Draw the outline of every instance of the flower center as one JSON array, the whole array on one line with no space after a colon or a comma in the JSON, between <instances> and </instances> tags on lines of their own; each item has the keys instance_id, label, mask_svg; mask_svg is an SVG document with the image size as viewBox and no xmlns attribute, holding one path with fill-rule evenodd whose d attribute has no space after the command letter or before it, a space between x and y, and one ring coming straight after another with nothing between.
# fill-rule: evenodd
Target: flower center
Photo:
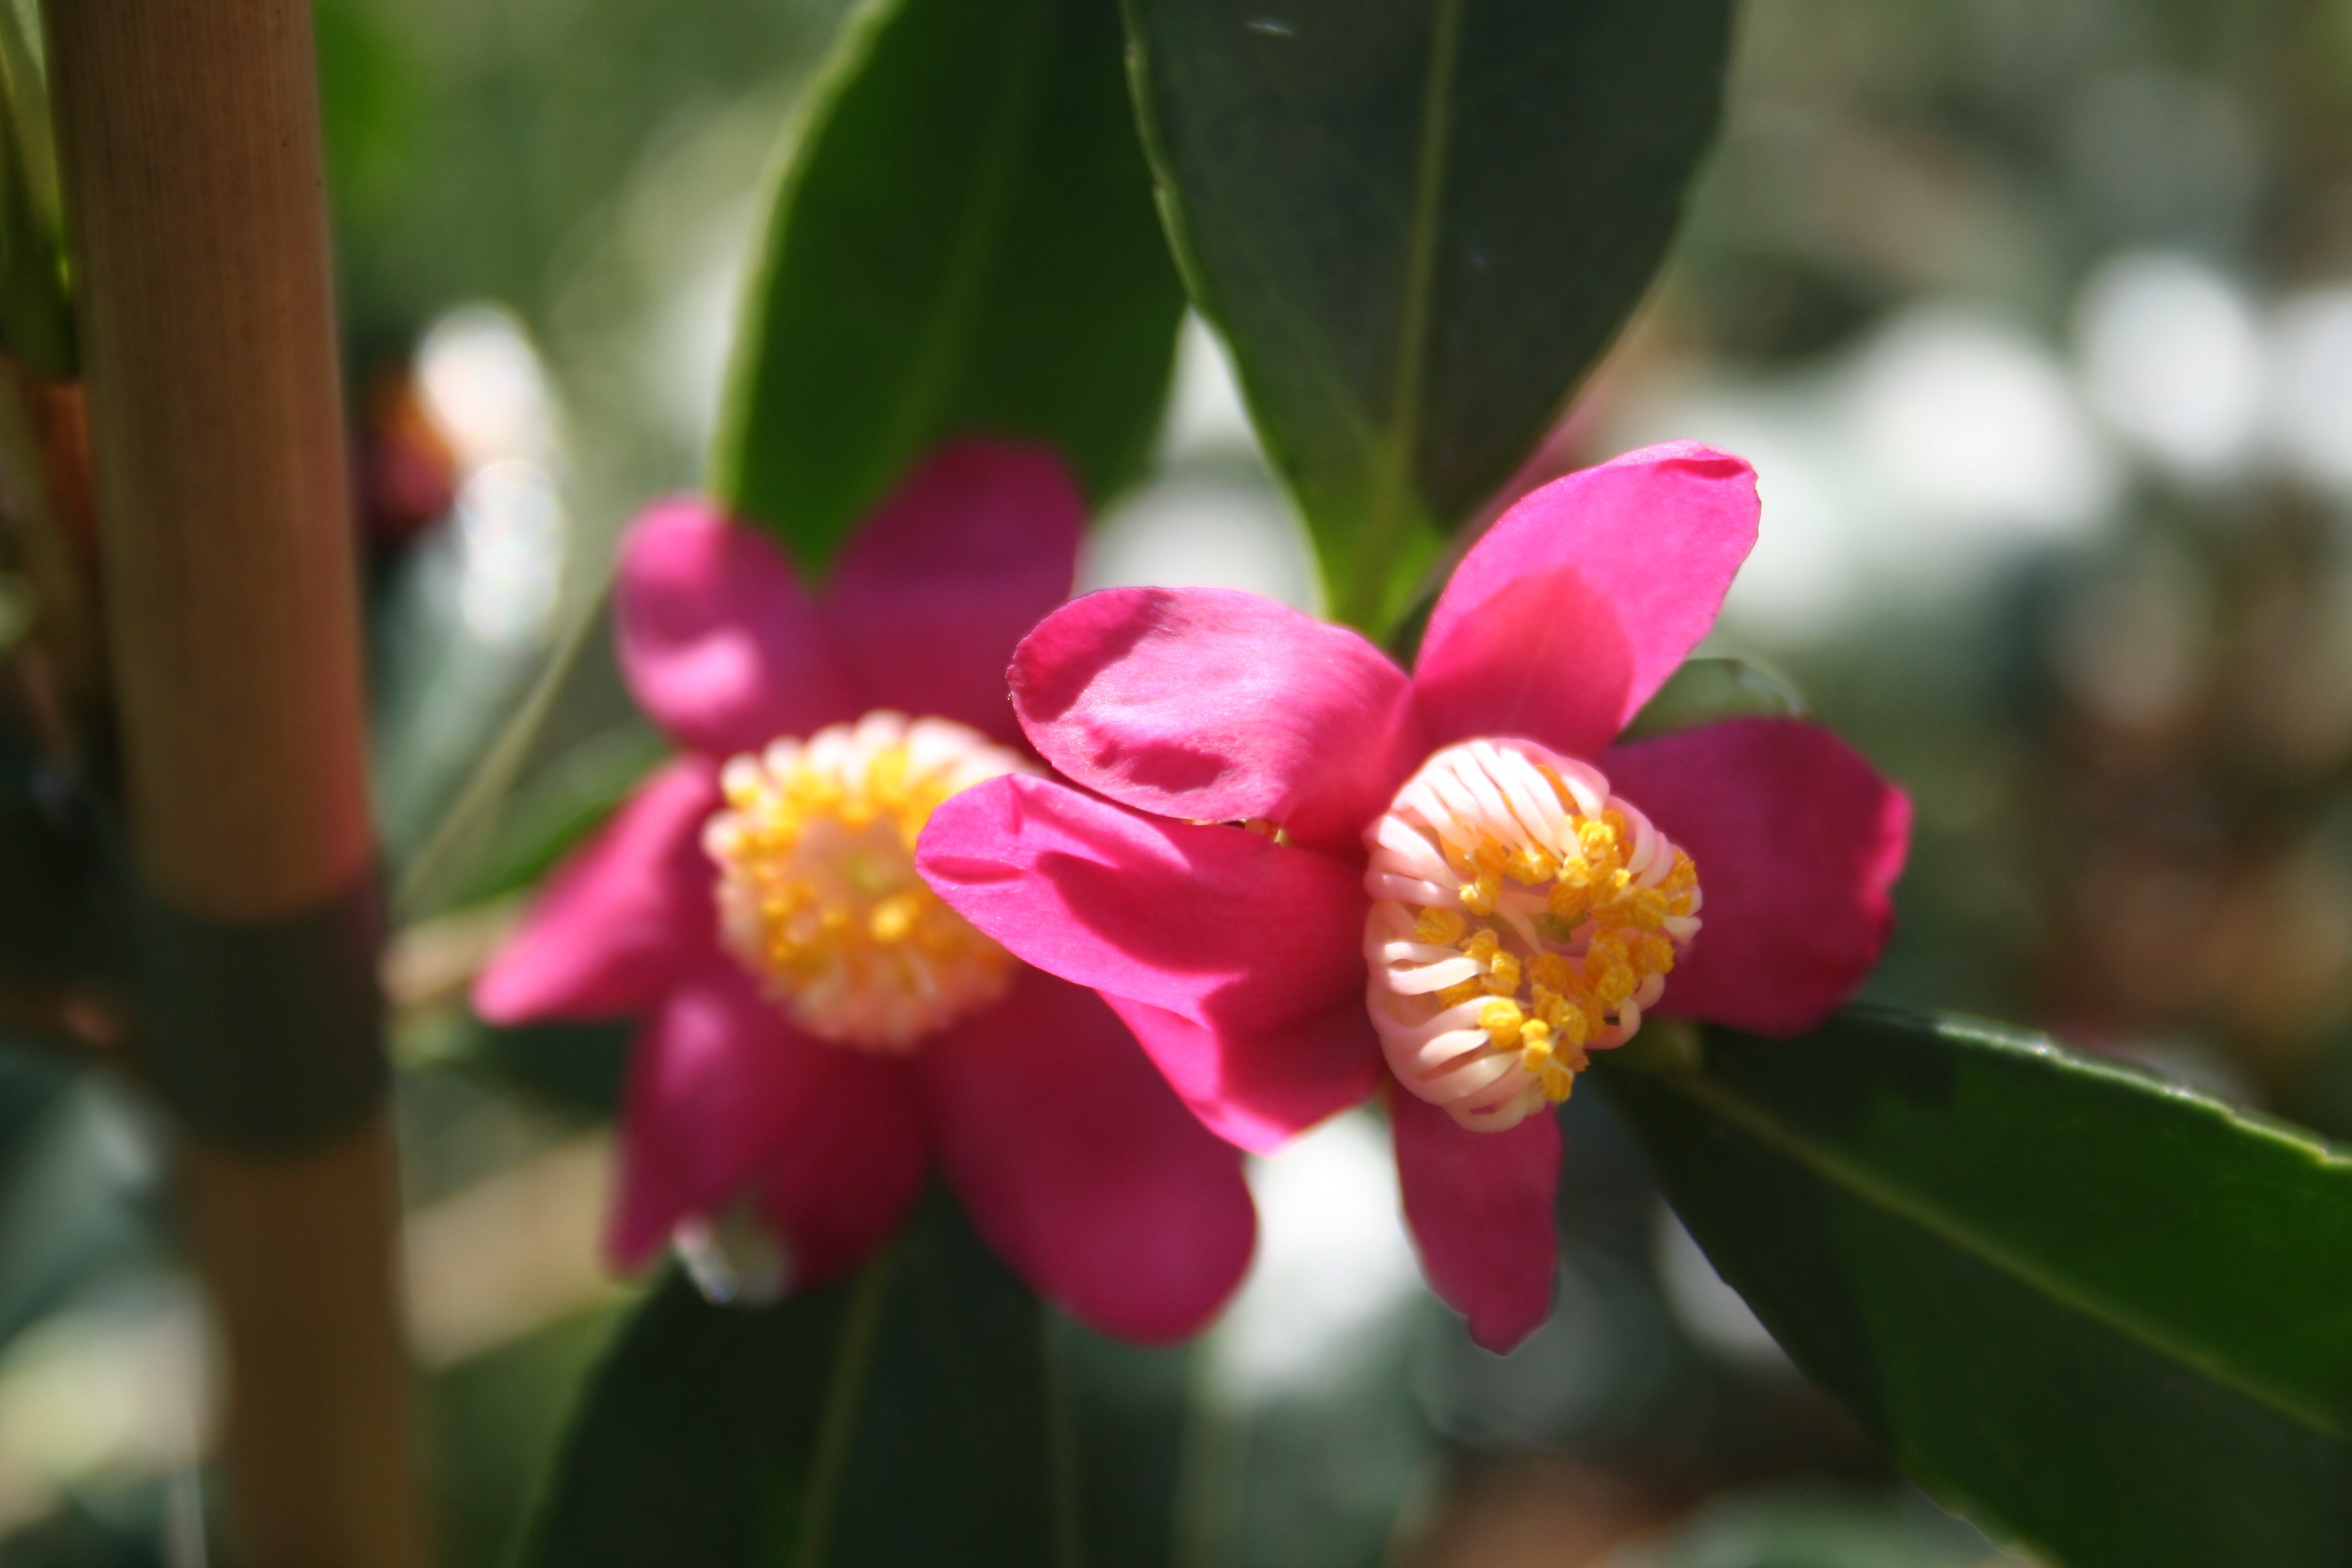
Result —
<instances>
[{"instance_id":1,"label":"flower center","mask_svg":"<svg viewBox=\"0 0 2352 1568\"><path fill-rule=\"evenodd\" d=\"M1475 1130L1505 1131L1544 1103L1566 1100L1590 1050L1624 1044L1662 994L1667 972L1699 928L1700 892L1695 864L1591 767L1527 741L1478 739L1442 750L1427 760L1368 833L1368 1007L1391 1067L1405 1088Z\"/></svg>"},{"instance_id":2,"label":"flower center","mask_svg":"<svg viewBox=\"0 0 2352 1568\"><path fill-rule=\"evenodd\" d=\"M731 758L720 775L727 805L705 827L704 847L719 869L716 891L723 941L798 1026L821 1038L886 1054L907 1053L923 1037L1001 997L1013 982L1015 961L939 900L916 874L912 857L918 835L938 805L962 789L1031 764L961 723L877 710L860 720Z\"/></svg>"}]
</instances>

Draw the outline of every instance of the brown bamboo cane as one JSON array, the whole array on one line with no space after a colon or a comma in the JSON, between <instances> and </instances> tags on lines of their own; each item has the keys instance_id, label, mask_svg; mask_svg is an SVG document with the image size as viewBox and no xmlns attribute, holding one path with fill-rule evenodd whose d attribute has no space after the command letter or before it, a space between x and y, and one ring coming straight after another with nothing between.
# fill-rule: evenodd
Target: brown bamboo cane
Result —
<instances>
[{"instance_id":1,"label":"brown bamboo cane","mask_svg":"<svg viewBox=\"0 0 2352 1568\"><path fill-rule=\"evenodd\" d=\"M49 54L69 211L130 838L148 889L160 902L221 931L292 921L333 904L367 877L373 849L365 795L356 592L310 25L306 0L47 0ZM394 1151L382 1103L295 1152L263 1152L193 1134L181 1166L192 1246L223 1331L226 1360L224 1451L233 1555L256 1568L415 1568L426 1556L414 1468L411 1392L394 1311Z\"/></svg>"}]
</instances>

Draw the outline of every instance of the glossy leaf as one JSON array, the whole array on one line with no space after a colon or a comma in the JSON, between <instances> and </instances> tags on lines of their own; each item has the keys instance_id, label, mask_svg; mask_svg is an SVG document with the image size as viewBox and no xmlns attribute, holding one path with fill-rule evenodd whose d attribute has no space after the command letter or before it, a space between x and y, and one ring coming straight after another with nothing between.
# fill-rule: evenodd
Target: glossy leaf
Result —
<instances>
[{"instance_id":1,"label":"glossy leaf","mask_svg":"<svg viewBox=\"0 0 2352 1568\"><path fill-rule=\"evenodd\" d=\"M1855 1010L1805 1038L1777 1042L1710 1030L1703 1041L1664 1032L1605 1060L1601 1078L1644 1142L1675 1208L1717 1267L1812 1377L1846 1399L1930 1490L2052 1568L2301 1568L2352 1557L2352 1159L2309 1138L2157 1079L1988 1026Z\"/></svg>"},{"instance_id":2,"label":"glossy leaf","mask_svg":"<svg viewBox=\"0 0 2352 1568\"><path fill-rule=\"evenodd\" d=\"M1309 518L1339 616L1376 633L1400 614L1444 534L1468 518L1527 458L1641 296L1675 227L1685 185L1716 126L1727 45L1729 0L1126 0L1148 143L1192 297L1227 338L1261 436Z\"/></svg>"},{"instance_id":3,"label":"glossy leaf","mask_svg":"<svg viewBox=\"0 0 2352 1568\"><path fill-rule=\"evenodd\" d=\"M1130 475L1154 434L1171 369L1183 296L1161 237L1124 85L1117 0L877 0L857 16L820 86L783 174L746 301L713 478L715 493L739 513L778 531L803 567L818 571L856 521L923 451L950 435L978 433L1042 440L1060 451L1097 501Z\"/></svg>"},{"instance_id":4,"label":"glossy leaf","mask_svg":"<svg viewBox=\"0 0 2352 1568\"><path fill-rule=\"evenodd\" d=\"M806 1568L1162 1562L1171 1508L1176 1445L1151 1430L1166 1372L1134 1373L1134 1356L1051 1321L1037 1301L983 1247L946 1196L936 1191L886 1258L852 1280L762 1308L713 1307L675 1272L649 1295L591 1385L524 1561L554 1568ZM1070 1374L1107 1360L1151 1386L1118 1390L1116 1410L1071 1394Z\"/></svg>"}]
</instances>

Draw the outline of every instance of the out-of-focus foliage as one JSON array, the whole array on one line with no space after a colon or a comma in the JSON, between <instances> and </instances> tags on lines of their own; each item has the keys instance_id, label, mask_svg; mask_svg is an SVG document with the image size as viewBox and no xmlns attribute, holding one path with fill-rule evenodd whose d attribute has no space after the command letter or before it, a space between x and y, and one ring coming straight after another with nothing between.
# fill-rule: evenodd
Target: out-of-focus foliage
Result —
<instances>
[{"instance_id":1,"label":"out-of-focus foliage","mask_svg":"<svg viewBox=\"0 0 2352 1568\"><path fill-rule=\"evenodd\" d=\"M1683 190L1717 123L1730 17L1727 0L1474 5L1441 0L1370 9L1340 0L1267 5L1254 0L1130 0L1138 97L1167 212L1195 301L1227 337L1264 442L1316 533L1334 616L1380 634L1402 613L1437 548L1525 460L1644 289L1681 214Z\"/></svg>"},{"instance_id":2,"label":"out-of-focus foliage","mask_svg":"<svg viewBox=\"0 0 2352 1568\"><path fill-rule=\"evenodd\" d=\"M1043 441L1056 450L1097 502L1131 478L1159 425L1183 298L1158 226L1121 71L1122 41L1115 0L887 0L862 12L803 113L749 285L711 488L734 511L777 531L803 567L819 572L845 536L921 454L947 437L976 433Z\"/></svg>"},{"instance_id":3,"label":"out-of-focus foliage","mask_svg":"<svg viewBox=\"0 0 2352 1568\"><path fill-rule=\"evenodd\" d=\"M63 250L63 222L37 30L28 7L11 0L0 5L0 341L35 374L54 381L68 380L75 371L76 353Z\"/></svg>"},{"instance_id":4,"label":"out-of-focus foliage","mask_svg":"<svg viewBox=\"0 0 2352 1568\"><path fill-rule=\"evenodd\" d=\"M761 1308L715 1306L680 1274L658 1288L625 1331L588 1393L528 1559L552 1568L651 1568L685 1560L718 1568L732 1564L1026 1564L1082 1562L1081 1438L1066 1389L1048 1374L1049 1341L1040 1306L973 1234L943 1194L935 1191L918 1222L856 1279Z\"/></svg>"},{"instance_id":5,"label":"out-of-focus foliage","mask_svg":"<svg viewBox=\"0 0 2352 1568\"><path fill-rule=\"evenodd\" d=\"M1741 717L1801 717L1803 710L1794 692L1766 670L1741 659L1724 658L1695 658L1685 662L1626 727L1622 738L1627 742L1648 738L1721 720Z\"/></svg>"},{"instance_id":6,"label":"out-of-focus foliage","mask_svg":"<svg viewBox=\"0 0 2352 1568\"><path fill-rule=\"evenodd\" d=\"M1916 1477L2032 1554L2083 1568L2229 1563L2286 1568L2343 1559L2352 1546L2352 1159L2149 1076L2070 1058L2043 1043L1979 1026L1854 1013L1799 1041L1767 1041L1720 1032L1646 1040L1607 1064L1606 1082L1659 1166L1665 1189L1702 1245L1807 1372L1853 1404Z\"/></svg>"}]
</instances>

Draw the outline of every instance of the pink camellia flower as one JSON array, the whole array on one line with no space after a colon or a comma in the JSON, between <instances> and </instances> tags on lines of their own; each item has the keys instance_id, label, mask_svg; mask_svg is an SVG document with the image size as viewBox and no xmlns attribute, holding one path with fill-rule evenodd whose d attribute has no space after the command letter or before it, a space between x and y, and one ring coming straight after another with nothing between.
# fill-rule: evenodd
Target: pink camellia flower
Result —
<instances>
[{"instance_id":1,"label":"pink camellia flower","mask_svg":"<svg viewBox=\"0 0 2352 1568\"><path fill-rule=\"evenodd\" d=\"M948 802L921 835L918 867L948 904L1029 963L1098 990L1204 1122L1238 1146L1261 1152L1378 1091L1388 1102L1407 1218L1433 1283L1489 1348L1515 1345L1548 1312L1556 1258L1551 1206L1561 1152L1549 1104L1565 1099L1590 1050L1622 1044L1650 1014L1693 1017L1780 1036L1812 1027L1853 990L1883 947L1910 826L1907 800L1825 729L1791 719L1730 720L1612 749L1619 732L1705 635L1756 534L1759 501L1748 466L1711 448L1678 444L1645 449L1548 485L1517 502L1466 555L1436 604L1411 675L1359 636L1244 593L1208 590L1106 590L1065 605L1020 644L1012 668L1014 710L1040 754L1081 788L1029 774L1004 775Z\"/></svg>"},{"instance_id":2,"label":"pink camellia flower","mask_svg":"<svg viewBox=\"0 0 2352 1568\"><path fill-rule=\"evenodd\" d=\"M620 1264L634 1267L675 1236L685 1251L772 1262L771 1287L816 1284L851 1268L899 1226L936 1159L982 1237L1043 1295L1105 1331L1145 1342L1194 1331L1237 1284L1254 1244L1255 1217L1235 1151L1202 1130L1142 1055L1123 1023L1091 991L1022 964L940 902L913 871L915 837L942 801L984 779L1034 772L1007 701L1003 672L1017 638L1069 592L1083 504L1055 458L1034 449L965 442L935 454L850 539L824 592L812 596L765 538L689 500L653 507L623 543L614 602L620 664L638 701L686 750L642 785L603 832L551 876L525 923L478 981L474 1004L489 1022L641 1016L624 1107L622 1171L608 1245Z\"/></svg>"}]
</instances>

